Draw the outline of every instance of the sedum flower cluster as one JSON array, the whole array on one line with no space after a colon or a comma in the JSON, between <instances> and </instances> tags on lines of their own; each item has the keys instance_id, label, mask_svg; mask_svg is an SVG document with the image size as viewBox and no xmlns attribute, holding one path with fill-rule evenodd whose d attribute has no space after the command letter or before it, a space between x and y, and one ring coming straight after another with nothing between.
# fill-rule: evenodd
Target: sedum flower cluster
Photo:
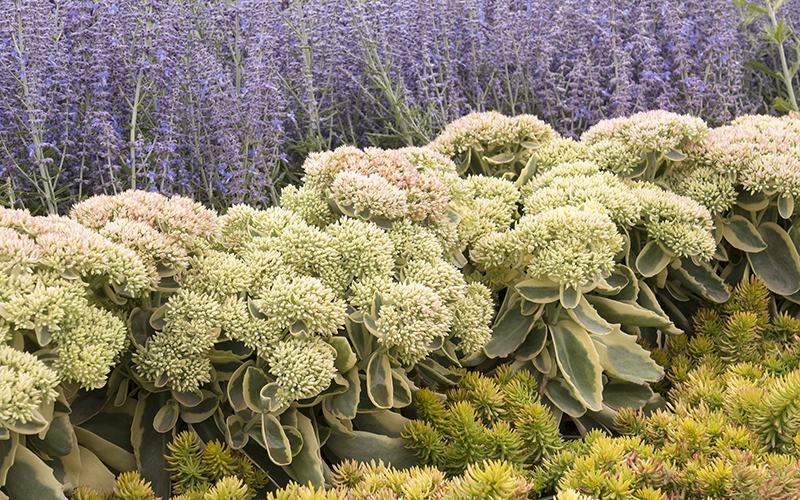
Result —
<instances>
[{"instance_id":1,"label":"sedum flower cluster","mask_svg":"<svg viewBox=\"0 0 800 500\"><path fill-rule=\"evenodd\" d=\"M21 352L7 345L0 345L0 425L7 425L24 424L36 418L42 405L53 401L58 395L56 388L60 381L58 374L33 355L25 352Z\"/></svg>"},{"instance_id":2,"label":"sedum flower cluster","mask_svg":"<svg viewBox=\"0 0 800 500\"><path fill-rule=\"evenodd\" d=\"M693 199L708 209L712 216L721 216L730 210L736 201L737 194L729 175L707 165L699 165L691 161L685 168L683 166L673 169L661 179L664 186L670 191L678 195Z\"/></svg>"},{"instance_id":3,"label":"sedum flower cluster","mask_svg":"<svg viewBox=\"0 0 800 500\"><path fill-rule=\"evenodd\" d=\"M760 115L749 115L738 118L729 125L716 128L711 131L697 156L699 161L706 163L719 172L730 175L735 182L751 193L762 192L768 195L800 196L800 117L791 114L780 118Z\"/></svg>"},{"instance_id":4,"label":"sedum flower cluster","mask_svg":"<svg viewBox=\"0 0 800 500\"><path fill-rule=\"evenodd\" d=\"M686 115L681 115L661 110L654 110L602 121L590 128L581 135L581 141L588 149L589 158L605 170L609 170L627 177L633 174L638 165L646 161L649 154L661 156L659 158L653 157L652 161L662 160L671 156L674 152L679 154L676 158L681 158L683 148L703 140L708 133L708 127L702 119ZM652 172L651 181L657 172Z\"/></svg>"},{"instance_id":5,"label":"sedum flower cluster","mask_svg":"<svg viewBox=\"0 0 800 500\"><path fill-rule=\"evenodd\" d=\"M207 209L203 205L188 198L177 196L169 198L155 192L130 190L114 196L103 195L95 196L73 206L69 216L85 227L96 231L102 236L133 250L146 266L152 277L151 289L157 286L162 277L171 276L183 271L188 265L189 255L205 248L219 236L217 213Z\"/></svg>"},{"instance_id":6,"label":"sedum flower cluster","mask_svg":"<svg viewBox=\"0 0 800 500\"><path fill-rule=\"evenodd\" d=\"M679 257L696 257L702 260L710 260L716 249L716 242L712 233L713 223L710 213L705 207L693 199L673 193L653 184L640 181L631 182L632 191L639 200L642 210L641 216L649 238L657 242L664 248Z\"/></svg>"},{"instance_id":7,"label":"sedum flower cluster","mask_svg":"<svg viewBox=\"0 0 800 500\"><path fill-rule=\"evenodd\" d=\"M450 123L440 135L428 145L432 149L448 157L460 157L472 147L478 151L491 150L496 147L529 142L538 144L559 136L549 125L532 115L518 115L514 117L509 117L495 111L471 113Z\"/></svg>"},{"instance_id":8,"label":"sedum flower cluster","mask_svg":"<svg viewBox=\"0 0 800 500\"><path fill-rule=\"evenodd\" d=\"M448 189L443 177L455 174L454 167L448 159L428 149L410 148L387 150L376 148L359 149L352 147L340 147L333 151L311 154L304 164L305 174L303 187L298 190L290 190L288 202L298 207L305 204L301 202L291 202L292 198L309 196L306 190L324 195L328 202L335 211L363 220L383 220L392 221L405 218L415 221L442 218L449 202ZM324 209L311 207L301 209L312 222L325 222L330 219L324 215Z\"/></svg>"},{"instance_id":9,"label":"sedum flower cluster","mask_svg":"<svg viewBox=\"0 0 800 500\"><path fill-rule=\"evenodd\" d=\"M71 219L56 216L32 217L25 211L0 209L0 233L3 237L0 246L4 270L0 275L0 314L11 330L7 337L28 337L46 350L47 355L53 357L52 366L63 380L76 382L87 389L103 386L109 370L127 344L125 323L104 306L106 297L103 289L125 290L129 293L138 293L150 286L152 276L132 250L111 241Z\"/></svg>"}]
</instances>

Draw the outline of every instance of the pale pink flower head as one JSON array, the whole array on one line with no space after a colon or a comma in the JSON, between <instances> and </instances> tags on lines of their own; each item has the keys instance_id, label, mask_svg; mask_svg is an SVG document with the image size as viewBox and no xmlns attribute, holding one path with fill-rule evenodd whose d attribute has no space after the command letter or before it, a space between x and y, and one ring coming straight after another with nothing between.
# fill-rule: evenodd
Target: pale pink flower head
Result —
<instances>
[{"instance_id":1,"label":"pale pink flower head","mask_svg":"<svg viewBox=\"0 0 800 500\"><path fill-rule=\"evenodd\" d=\"M349 211L362 212L361 217L369 218L373 216L392 220L407 217L415 221L421 221L429 217L436 220L441 219L449 204L448 188L442 178L454 174L454 165L449 160L423 148L409 148L394 150L385 150L377 148L368 148L363 151L352 147L342 147L330 152L310 155L304 166L306 173L304 180L306 186L321 190L343 209L344 214Z\"/></svg>"},{"instance_id":2,"label":"pale pink flower head","mask_svg":"<svg viewBox=\"0 0 800 500\"><path fill-rule=\"evenodd\" d=\"M800 195L800 118L790 115L782 117L760 116L751 115L738 118L729 125L713 129L704 143L704 149L697 152L698 161L707 163L722 173L727 173L750 192L764 192L769 195L779 193L796 197Z\"/></svg>"}]
</instances>

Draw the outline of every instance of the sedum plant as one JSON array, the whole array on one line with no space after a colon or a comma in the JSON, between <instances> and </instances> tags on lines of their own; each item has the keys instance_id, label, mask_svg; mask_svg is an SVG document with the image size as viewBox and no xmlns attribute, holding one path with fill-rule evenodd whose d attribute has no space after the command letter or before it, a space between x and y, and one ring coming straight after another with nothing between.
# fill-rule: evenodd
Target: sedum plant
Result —
<instances>
[{"instance_id":1,"label":"sedum plant","mask_svg":"<svg viewBox=\"0 0 800 500\"><path fill-rule=\"evenodd\" d=\"M395 151L343 149L309 158L304 186L284 192L284 207L259 210L238 204L220 218L177 200L134 193L90 201L75 207L73 215L102 233L119 221L120 213L137 222L137 230L160 243L136 245L136 238L122 239L137 250L153 272L152 291L115 305L128 320L132 352L115 371L104 391L80 397L80 417L75 419L94 441L112 443L125 440L102 428L102 420L122 415L129 420L133 455L158 496L168 495L169 481L164 454L171 435L189 427L207 443L217 439L248 454L279 481L294 480L322 487L330 473L321 453L340 458L372 457L378 448L395 466L413 464L414 456L403 448L400 433L406 419L397 411L411 403L411 393L421 384L452 384L461 376L445 367L486 344L494 305L490 291L480 283L467 281L452 262L459 251L456 211L450 205L450 192L459 193L465 205L472 185L458 179L451 161L427 149L411 148ZM512 218L505 205L499 217ZM102 409L94 402L97 398L107 403ZM485 226L476 215L477 231Z\"/></svg>"},{"instance_id":2,"label":"sedum plant","mask_svg":"<svg viewBox=\"0 0 800 500\"><path fill-rule=\"evenodd\" d=\"M523 216L510 229L485 234L471 246L465 271L505 296L493 327L494 335L481 354L470 357L469 364L490 369L494 360L508 359L515 368L525 367L537 374L544 396L557 408L579 422L579 426L608 425L615 407L645 405L653 395L646 383L661 379L663 372L637 343L638 335L647 334L655 339L682 333L662 306L667 287L680 294L696 293L722 302L728 297L727 288L705 263L715 252L710 213L695 201L669 192L651 183L623 180L588 160L561 164L531 179L520 189ZM608 384L608 399L603 395Z\"/></svg>"},{"instance_id":3,"label":"sedum plant","mask_svg":"<svg viewBox=\"0 0 800 500\"><path fill-rule=\"evenodd\" d=\"M537 384L531 373L523 369L513 373L508 364L499 367L494 378L488 378L477 372L468 372L458 385L446 392L444 401L430 389L422 388L415 395L414 403L420 419L408 423L403 433L407 447L414 451L423 465L435 467L451 476L461 474L471 466L486 460L503 460L517 467L532 467L564 446L556 422L550 410L540 402Z\"/></svg>"},{"instance_id":4,"label":"sedum plant","mask_svg":"<svg viewBox=\"0 0 800 500\"><path fill-rule=\"evenodd\" d=\"M452 159L458 167L458 175L468 174L498 177L512 181L519 187L537 171L537 159L536 150L544 143L560 137L551 127L534 116L526 114L510 117L494 111L471 113L450 123L440 135L430 143L428 147Z\"/></svg>"}]
</instances>

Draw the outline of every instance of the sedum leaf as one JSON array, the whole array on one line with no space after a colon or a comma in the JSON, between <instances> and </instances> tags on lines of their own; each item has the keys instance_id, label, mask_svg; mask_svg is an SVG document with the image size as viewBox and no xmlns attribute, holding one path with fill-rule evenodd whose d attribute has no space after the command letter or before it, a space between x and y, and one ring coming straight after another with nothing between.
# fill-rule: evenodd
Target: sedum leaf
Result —
<instances>
[{"instance_id":1,"label":"sedum leaf","mask_svg":"<svg viewBox=\"0 0 800 500\"><path fill-rule=\"evenodd\" d=\"M581 326L570 320L561 320L550 328L557 361L566 382L573 389L575 396L589 408L595 411L602 409L602 369L597 351L588 332Z\"/></svg>"}]
</instances>

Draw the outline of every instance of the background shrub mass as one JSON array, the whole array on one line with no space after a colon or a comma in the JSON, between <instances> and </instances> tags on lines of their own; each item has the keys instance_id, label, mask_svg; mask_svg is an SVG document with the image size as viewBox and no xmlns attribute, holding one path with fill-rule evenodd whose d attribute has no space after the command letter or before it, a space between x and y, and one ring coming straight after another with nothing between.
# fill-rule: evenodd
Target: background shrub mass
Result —
<instances>
[{"instance_id":1,"label":"background shrub mass","mask_svg":"<svg viewBox=\"0 0 800 500\"><path fill-rule=\"evenodd\" d=\"M599 120L654 109L693 114L716 126L745 113L765 111L775 98L787 97L780 63L796 64L793 33L778 30L784 53L760 36L770 18L726 1L669 0L657 3L636 1L456 0L378 2L358 0L279 1L275 0L204 1L150 0L139 2L68 0L2 0L0 8L0 175L5 203L42 212L62 212L77 198L135 188L185 195L219 209L240 202L263 206L277 204L280 186L296 181L298 161L309 151L332 149L344 143L393 147L425 144L450 122L470 112L496 110L509 115L536 114L566 137L576 137ZM787 0L775 17L796 25L800 15L800 0ZM754 60L776 75L778 79L747 64Z\"/></svg>"}]
</instances>

